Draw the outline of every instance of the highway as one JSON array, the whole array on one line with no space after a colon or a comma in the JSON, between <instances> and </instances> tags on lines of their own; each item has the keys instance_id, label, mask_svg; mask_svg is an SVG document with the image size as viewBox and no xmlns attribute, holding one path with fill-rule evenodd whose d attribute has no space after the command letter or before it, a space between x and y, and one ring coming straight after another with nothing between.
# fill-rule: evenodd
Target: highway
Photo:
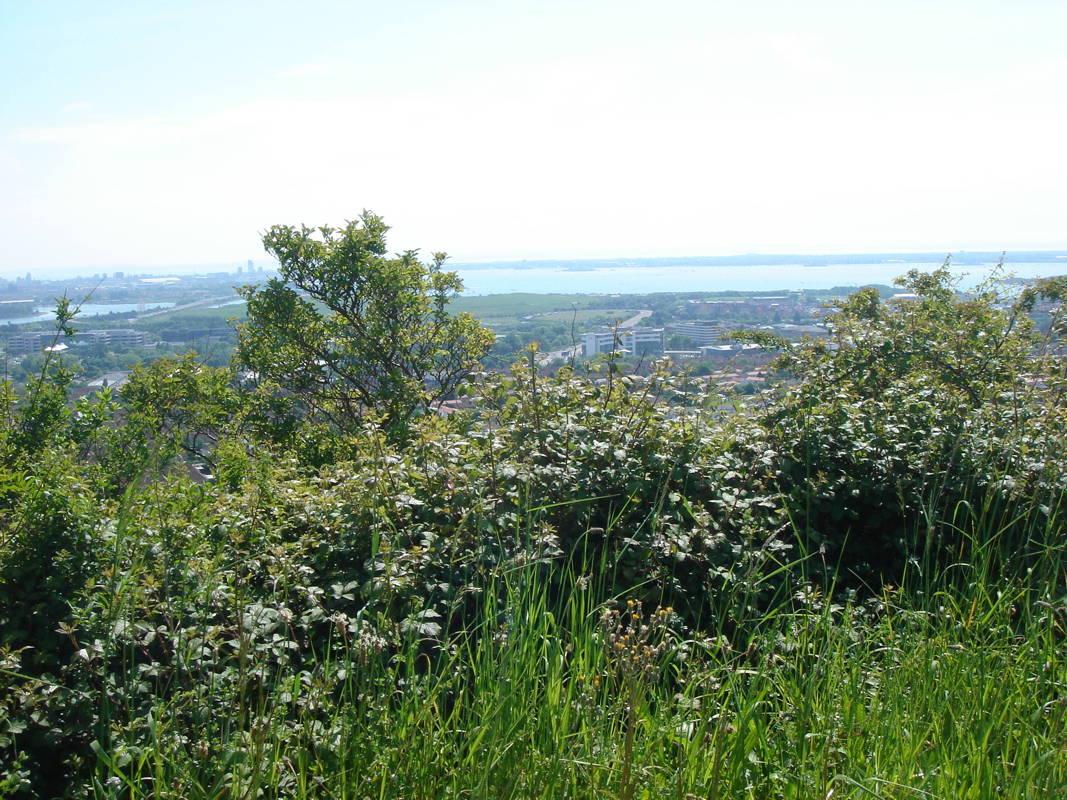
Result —
<instances>
[{"instance_id":1,"label":"highway","mask_svg":"<svg viewBox=\"0 0 1067 800\"><path fill-rule=\"evenodd\" d=\"M235 298L233 294L227 296L221 297L208 298L177 306L150 311L137 315L136 320L141 320L163 315L178 311L207 306L226 302Z\"/></svg>"}]
</instances>

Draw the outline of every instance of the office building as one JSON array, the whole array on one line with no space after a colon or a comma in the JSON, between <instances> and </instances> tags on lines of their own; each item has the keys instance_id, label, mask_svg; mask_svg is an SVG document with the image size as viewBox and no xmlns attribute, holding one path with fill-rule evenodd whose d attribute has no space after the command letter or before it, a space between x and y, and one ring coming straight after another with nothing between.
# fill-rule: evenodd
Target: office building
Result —
<instances>
[{"instance_id":1,"label":"office building","mask_svg":"<svg viewBox=\"0 0 1067 800\"><path fill-rule=\"evenodd\" d=\"M664 349L664 328L634 328L631 329L606 330L586 333L583 337L584 355L590 357L598 354L619 351L634 355L661 354Z\"/></svg>"},{"instance_id":2,"label":"office building","mask_svg":"<svg viewBox=\"0 0 1067 800\"><path fill-rule=\"evenodd\" d=\"M668 327L669 334L685 337L698 346L709 345L722 340L725 329L721 324L706 321L696 320L690 321L673 323Z\"/></svg>"}]
</instances>

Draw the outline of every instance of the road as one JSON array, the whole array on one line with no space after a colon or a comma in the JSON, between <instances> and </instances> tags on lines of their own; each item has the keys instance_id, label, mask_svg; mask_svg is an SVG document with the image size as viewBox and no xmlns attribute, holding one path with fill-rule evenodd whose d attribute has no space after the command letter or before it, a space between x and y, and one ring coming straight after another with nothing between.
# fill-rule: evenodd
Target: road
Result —
<instances>
[{"instance_id":1,"label":"road","mask_svg":"<svg viewBox=\"0 0 1067 800\"><path fill-rule=\"evenodd\" d=\"M136 320L140 320L163 315L178 311L207 306L226 302L235 298L233 294L227 296L203 299L194 302L167 308L150 311L137 315Z\"/></svg>"},{"instance_id":2,"label":"road","mask_svg":"<svg viewBox=\"0 0 1067 800\"><path fill-rule=\"evenodd\" d=\"M632 317L618 324L618 329L626 329L635 327L642 321L652 315L653 311L651 310L640 310Z\"/></svg>"},{"instance_id":3,"label":"road","mask_svg":"<svg viewBox=\"0 0 1067 800\"><path fill-rule=\"evenodd\" d=\"M556 360L565 360L574 357L582 356L583 344L576 345L558 350L542 352L538 356L538 364L543 367ZM621 330L633 328L652 315L652 310L640 310L630 318L619 323L617 328Z\"/></svg>"},{"instance_id":4,"label":"road","mask_svg":"<svg viewBox=\"0 0 1067 800\"><path fill-rule=\"evenodd\" d=\"M539 366L546 366L555 360L565 360L575 356L581 356L583 348L582 343L563 349L538 353L537 358Z\"/></svg>"}]
</instances>

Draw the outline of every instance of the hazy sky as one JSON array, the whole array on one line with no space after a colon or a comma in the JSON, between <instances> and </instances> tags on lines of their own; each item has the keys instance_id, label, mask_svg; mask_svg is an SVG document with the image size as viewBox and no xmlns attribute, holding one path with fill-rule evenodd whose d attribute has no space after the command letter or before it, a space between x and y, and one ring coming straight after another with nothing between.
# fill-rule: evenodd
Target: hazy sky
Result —
<instances>
[{"instance_id":1,"label":"hazy sky","mask_svg":"<svg viewBox=\"0 0 1067 800\"><path fill-rule=\"evenodd\" d=\"M1067 2L1061 0L722 1L412 2L20 2L0 0L0 274L66 272L79 268L238 262L262 256L257 234L272 223L337 223L372 208L393 225L392 246L448 250L456 260L551 257L1067 247Z\"/></svg>"}]
</instances>

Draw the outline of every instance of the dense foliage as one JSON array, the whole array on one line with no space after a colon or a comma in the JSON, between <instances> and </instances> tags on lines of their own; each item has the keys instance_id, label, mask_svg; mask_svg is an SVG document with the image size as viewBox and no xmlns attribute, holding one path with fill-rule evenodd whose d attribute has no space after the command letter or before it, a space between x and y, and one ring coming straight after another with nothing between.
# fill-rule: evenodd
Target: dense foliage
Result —
<instances>
[{"instance_id":1,"label":"dense foliage","mask_svg":"<svg viewBox=\"0 0 1067 800\"><path fill-rule=\"evenodd\" d=\"M861 291L833 312L831 340L781 348L782 383L737 408L708 381L660 366L648 376L622 374L616 361L545 377L523 359L506 374L467 374L489 341L471 319L446 315L456 278L409 255L387 259L380 220L370 215L341 231L277 228L267 236L289 279L252 292L237 365L225 369L169 358L137 370L122 391L68 404L62 364L47 364L23 396L5 390L0 455L0 794L127 796L687 796L849 796L900 782L937 795L1025 796L1063 785L1064 506L1067 477L1067 378L1061 346L1064 282L1049 282L1007 303L990 289L960 298L943 271L905 279L916 298L893 306ZM444 417L428 412L465 377L472 408ZM1039 336L1027 315L1039 301L1053 304L1047 333ZM195 482L188 462L207 463L213 480ZM946 703L959 708L951 724L941 718Z\"/></svg>"},{"instance_id":2,"label":"dense foliage","mask_svg":"<svg viewBox=\"0 0 1067 800\"><path fill-rule=\"evenodd\" d=\"M435 252L432 263L424 266L413 250L388 258L385 235L388 229L380 217L368 212L341 229L274 226L264 237L264 248L279 261L279 276L262 287L246 287L247 320L239 330L237 363L253 371L255 380L272 382L301 400L307 415L326 419L341 431L352 432L366 417L378 418L392 435L404 435L412 414L450 396L492 345L492 335L467 313L451 314L447 305L462 287L457 274L441 270L447 255Z\"/></svg>"}]
</instances>

